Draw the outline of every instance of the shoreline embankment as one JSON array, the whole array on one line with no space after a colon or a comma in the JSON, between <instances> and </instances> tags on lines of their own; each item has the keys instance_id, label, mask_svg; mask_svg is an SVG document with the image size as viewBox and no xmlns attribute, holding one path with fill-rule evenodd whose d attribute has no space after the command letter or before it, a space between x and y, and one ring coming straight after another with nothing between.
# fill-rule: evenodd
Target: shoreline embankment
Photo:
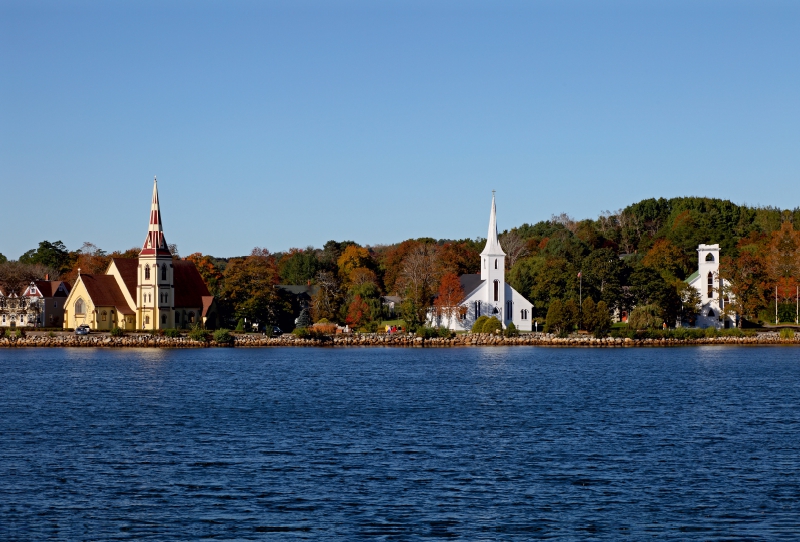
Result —
<instances>
[{"instance_id":1,"label":"shoreline embankment","mask_svg":"<svg viewBox=\"0 0 800 542\"><path fill-rule=\"evenodd\" d=\"M446 338L423 338L410 334L347 334L310 338L299 338L289 333L275 338L256 334L233 334L233 343L219 344L212 341L196 341L186 336L170 337L140 333L127 334L121 337L113 337L106 333L94 333L87 336L78 336L68 333L29 333L24 337L0 337L0 348L27 347L58 347L155 348L192 348L269 347L354 347L361 346L441 348L479 346L532 346L618 348L631 347L658 347L708 345L800 345L800 333L791 338L782 338L778 332L764 332L749 336L721 336L690 339L659 338L596 338L585 335L575 335L564 338L542 333L532 333L514 337L505 337L501 335L468 333Z\"/></svg>"}]
</instances>

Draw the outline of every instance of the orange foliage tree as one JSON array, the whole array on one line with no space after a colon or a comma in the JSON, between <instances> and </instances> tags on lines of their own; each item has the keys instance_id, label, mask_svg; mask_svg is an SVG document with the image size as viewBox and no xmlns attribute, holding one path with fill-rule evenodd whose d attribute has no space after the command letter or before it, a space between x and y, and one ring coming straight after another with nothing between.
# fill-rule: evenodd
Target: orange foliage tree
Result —
<instances>
[{"instance_id":1,"label":"orange foliage tree","mask_svg":"<svg viewBox=\"0 0 800 542\"><path fill-rule=\"evenodd\" d=\"M222 285L223 275L219 269L214 263L211 257L198 252L190 255L185 258L187 261L191 261L194 264L212 295L218 295Z\"/></svg>"},{"instance_id":2,"label":"orange foliage tree","mask_svg":"<svg viewBox=\"0 0 800 542\"><path fill-rule=\"evenodd\" d=\"M356 294L348 307L346 318L345 320L347 324L354 328L362 327L369 319L370 309L368 305L360 295Z\"/></svg>"},{"instance_id":3,"label":"orange foliage tree","mask_svg":"<svg viewBox=\"0 0 800 542\"><path fill-rule=\"evenodd\" d=\"M435 313L437 317L447 318L449 328L453 318L462 318L466 313L467 308L460 304L463 300L465 295L458 276L452 273L448 273L443 276L441 280L437 296L434 302Z\"/></svg>"}]
</instances>

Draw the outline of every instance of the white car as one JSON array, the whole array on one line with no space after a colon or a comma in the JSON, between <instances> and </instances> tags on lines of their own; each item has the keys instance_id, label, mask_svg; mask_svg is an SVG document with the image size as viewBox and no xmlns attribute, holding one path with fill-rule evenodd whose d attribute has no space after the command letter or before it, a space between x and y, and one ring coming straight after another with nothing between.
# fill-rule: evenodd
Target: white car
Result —
<instances>
[{"instance_id":1,"label":"white car","mask_svg":"<svg viewBox=\"0 0 800 542\"><path fill-rule=\"evenodd\" d=\"M75 334L78 335L88 335L90 331L90 329L88 325L84 324L83 325L79 325L75 330Z\"/></svg>"}]
</instances>

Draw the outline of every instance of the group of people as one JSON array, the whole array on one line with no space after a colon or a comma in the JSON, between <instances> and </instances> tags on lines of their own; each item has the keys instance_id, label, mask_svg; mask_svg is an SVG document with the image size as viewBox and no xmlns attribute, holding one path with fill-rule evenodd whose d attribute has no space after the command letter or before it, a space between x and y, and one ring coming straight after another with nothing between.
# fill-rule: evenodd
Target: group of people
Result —
<instances>
[{"instance_id":1,"label":"group of people","mask_svg":"<svg viewBox=\"0 0 800 542\"><path fill-rule=\"evenodd\" d=\"M393 334L399 332L397 331L402 331L402 328L398 328L398 326L394 325L388 325L388 323L385 327L385 333L389 334Z\"/></svg>"}]
</instances>

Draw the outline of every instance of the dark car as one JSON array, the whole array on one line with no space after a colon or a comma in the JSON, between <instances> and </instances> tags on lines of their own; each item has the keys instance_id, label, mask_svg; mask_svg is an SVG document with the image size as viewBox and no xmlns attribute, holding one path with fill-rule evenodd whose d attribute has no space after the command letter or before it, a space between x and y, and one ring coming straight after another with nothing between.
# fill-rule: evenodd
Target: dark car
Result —
<instances>
[{"instance_id":1,"label":"dark car","mask_svg":"<svg viewBox=\"0 0 800 542\"><path fill-rule=\"evenodd\" d=\"M78 335L87 335L90 333L90 329L88 325L84 324L78 326L75 330L75 334Z\"/></svg>"},{"instance_id":2,"label":"dark car","mask_svg":"<svg viewBox=\"0 0 800 542\"><path fill-rule=\"evenodd\" d=\"M272 329L272 335L275 336L282 335L283 333L283 331L277 326L273 326Z\"/></svg>"}]
</instances>

